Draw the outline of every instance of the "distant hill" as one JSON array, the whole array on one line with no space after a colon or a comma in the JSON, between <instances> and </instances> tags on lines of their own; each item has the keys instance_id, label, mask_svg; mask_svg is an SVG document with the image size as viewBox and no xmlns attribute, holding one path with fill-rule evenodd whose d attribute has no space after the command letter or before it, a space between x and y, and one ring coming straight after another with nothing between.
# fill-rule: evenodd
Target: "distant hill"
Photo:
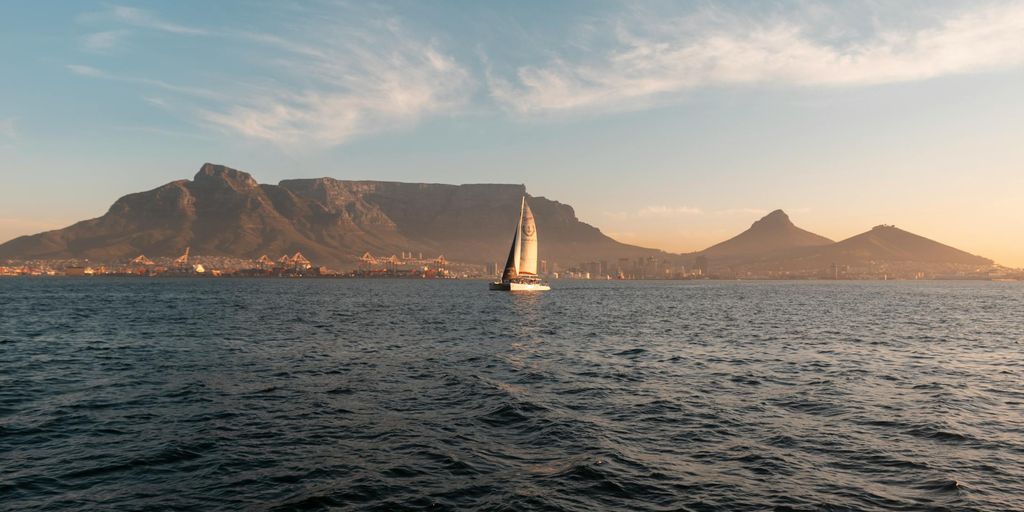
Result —
<instances>
[{"instance_id":1,"label":"distant hill","mask_svg":"<svg viewBox=\"0 0 1024 512\"><path fill-rule=\"evenodd\" d=\"M860 273L893 271L906 274L920 271L934 273L948 272L992 265L993 261L891 226L878 226L867 232L836 242L795 227L784 212L777 210L753 224L751 228L737 236L693 255L707 257L714 275L783 273L802 274L823 272L836 266L853 269Z\"/></svg>"},{"instance_id":2,"label":"distant hill","mask_svg":"<svg viewBox=\"0 0 1024 512\"><path fill-rule=\"evenodd\" d=\"M827 238L802 229L794 225L787 214L781 210L775 210L752 224L750 228L734 237L703 250L699 254L712 258L741 259L758 258L768 255L800 248L830 245L835 242Z\"/></svg>"},{"instance_id":3,"label":"distant hill","mask_svg":"<svg viewBox=\"0 0 1024 512\"><path fill-rule=\"evenodd\" d=\"M277 185L260 184L247 173L220 165L204 164L192 180L175 181L149 191L131 194L118 199L105 215L61 229L17 238L0 245L0 258L19 259L88 258L97 261L122 261L142 253L152 257L179 255L188 245L196 255L256 258L263 254L273 257L300 251L315 263L350 268L365 251L384 256L404 251L423 252L425 256L445 255L449 260L471 263L501 262L507 253L525 186L500 184L456 185L337 180L330 178L286 180ZM566 264L596 258L608 259L669 256L665 252L619 243L592 226L579 221L570 206L541 197L526 196L537 219L541 258Z\"/></svg>"},{"instance_id":4,"label":"distant hill","mask_svg":"<svg viewBox=\"0 0 1024 512\"><path fill-rule=\"evenodd\" d=\"M874 262L891 262L985 266L993 264L992 260L974 255L892 226L879 225L869 231L801 255L800 259L805 262L815 261L819 264L864 265Z\"/></svg>"}]
</instances>

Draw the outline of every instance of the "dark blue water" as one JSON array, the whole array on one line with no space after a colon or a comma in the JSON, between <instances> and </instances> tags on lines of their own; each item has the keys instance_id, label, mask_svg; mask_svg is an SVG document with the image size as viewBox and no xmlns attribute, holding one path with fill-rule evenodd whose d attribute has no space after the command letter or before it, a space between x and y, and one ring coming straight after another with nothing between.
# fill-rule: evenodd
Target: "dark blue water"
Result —
<instances>
[{"instance_id":1,"label":"dark blue water","mask_svg":"<svg viewBox=\"0 0 1024 512\"><path fill-rule=\"evenodd\" d=\"M0 508L11 510L299 510L303 509L556 510L1024 510L1024 285L1020 283L556 282L552 292L534 295L488 292L483 282L323 280L25 279L0 279Z\"/></svg>"}]
</instances>

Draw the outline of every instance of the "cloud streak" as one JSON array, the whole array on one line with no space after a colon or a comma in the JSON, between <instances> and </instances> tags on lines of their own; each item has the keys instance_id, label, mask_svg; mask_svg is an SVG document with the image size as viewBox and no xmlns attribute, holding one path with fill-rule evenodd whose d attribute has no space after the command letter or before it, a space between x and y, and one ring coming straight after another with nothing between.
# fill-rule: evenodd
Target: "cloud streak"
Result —
<instances>
[{"instance_id":1,"label":"cloud streak","mask_svg":"<svg viewBox=\"0 0 1024 512\"><path fill-rule=\"evenodd\" d=\"M113 18L130 25L142 28L157 30L174 34L195 35L204 35L209 33L207 30L178 24L164 20L150 12L142 9L125 6L111 6L110 13Z\"/></svg>"},{"instance_id":2,"label":"cloud streak","mask_svg":"<svg viewBox=\"0 0 1024 512\"><path fill-rule=\"evenodd\" d=\"M207 89L173 84L159 80L113 74L104 71L90 66L78 64L67 64L66 68L77 75L94 78L145 85L184 95L212 100L223 100L227 98L226 95Z\"/></svg>"},{"instance_id":3,"label":"cloud streak","mask_svg":"<svg viewBox=\"0 0 1024 512\"><path fill-rule=\"evenodd\" d=\"M882 30L860 41L839 44L814 38L810 27L793 20L752 21L716 11L669 19L638 16L629 21L614 22L613 48L576 59L557 57L543 66L520 66L511 78L489 75L492 96L508 110L521 114L602 110L626 110L642 108L677 97L686 91L702 87L759 84L781 84L795 86L861 86L928 79L945 75L1011 68L1024 63L1024 3L995 4L958 13L926 28Z\"/></svg>"},{"instance_id":4,"label":"cloud streak","mask_svg":"<svg viewBox=\"0 0 1024 512\"><path fill-rule=\"evenodd\" d=\"M289 30L264 32L219 28L215 30L185 26L167 21L148 11L117 5L105 13L96 15L136 27L187 37L218 39L218 45L260 45L259 57L243 75L223 77L224 86L214 89L183 86L156 79L110 73L81 63L66 66L80 76L138 84L207 101L193 103L187 107L191 118L201 125L288 147L331 146L341 144L358 135L409 126L428 115L455 111L465 103L476 83L470 72L430 38L416 37L395 19L346 25L342 16L325 23L314 17L285 24ZM92 43L96 48L110 44L113 37L94 35ZM161 101L157 106L167 109L171 102Z\"/></svg>"},{"instance_id":5,"label":"cloud streak","mask_svg":"<svg viewBox=\"0 0 1024 512\"><path fill-rule=\"evenodd\" d=\"M611 218L622 220L629 219L672 218L670 217L693 216L704 215L705 212L699 208L687 206L672 206L656 205L644 207L634 211L605 212L605 215Z\"/></svg>"},{"instance_id":6,"label":"cloud streak","mask_svg":"<svg viewBox=\"0 0 1024 512\"><path fill-rule=\"evenodd\" d=\"M97 53L107 53L119 47L124 37L127 35L128 31L124 30L111 30L92 33L83 37L82 42L83 48L87 51Z\"/></svg>"},{"instance_id":7,"label":"cloud streak","mask_svg":"<svg viewBox=\"0 0 1024 512\"><path fill-rule=\"evenodd\" d=\"M359 33L353 38L324 40L327 44L317 48L276 37L247 34L243 37L273 45L292 53L292 58L274 64L288 75L308 77L314 83L298 89L290 87L273 88L242 97L223 108L202 110L199 115L206 122L243 135L288 146L329 146L343 143L357 135L408 126L427 115L449 111L462 105L474 82L469 72L430 41L424 41L408 35L396 21L390 21L376 30Z\"/></svg>"}]
</instances>

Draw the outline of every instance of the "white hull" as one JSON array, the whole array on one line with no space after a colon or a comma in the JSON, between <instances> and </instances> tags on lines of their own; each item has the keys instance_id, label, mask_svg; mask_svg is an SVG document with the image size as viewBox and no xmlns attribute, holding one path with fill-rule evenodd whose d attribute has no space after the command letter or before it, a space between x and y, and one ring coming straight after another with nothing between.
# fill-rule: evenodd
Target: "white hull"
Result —
<instances>
[{"instance_id":1,"label":"white hull","mask_svg":"<svg viewBox=\"0 0 1024 512\"><path fill-rule=\"evenodd\" d=\"M544 283L517 283L491 282L489 288L493 291L546 291L550 290L550 286Z\"/></svg>"}]
</instances>

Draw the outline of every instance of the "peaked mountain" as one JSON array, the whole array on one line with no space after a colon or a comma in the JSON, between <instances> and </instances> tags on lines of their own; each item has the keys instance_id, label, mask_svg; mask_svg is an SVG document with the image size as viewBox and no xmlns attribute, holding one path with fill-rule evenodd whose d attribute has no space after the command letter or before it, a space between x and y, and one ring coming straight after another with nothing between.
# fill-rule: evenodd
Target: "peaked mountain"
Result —
<instances>
[{"instance_id":1,"label":"peaked mountain","mask_svg":"<svg viewBox=\"0 0 1024 512\"><path fill-rule=\"evenodd\" d=\"M365 251L384 256L405 251L423 252L425 256L443 254L451 261L478 263L502 261L518 215L520 197L526 194L525 186L492 184L456 185L337 180L330 178L286 180L277 185L260 184L246 172L208 163L190 180L175 181L149 191L131 194L118 199L105 215L61 229L17 238L0 245L0 258L19 259L87 258L99 261L123 261L143 253L149 256L175 256L191 245L193 255L253 257L301 252L315 263L351 268ZM577 219L571 206L541 197L527 196L537 219L541 259L566 263L602 258L665 256L661 251L622 244Z\"/></svg>"},{"instance_id":2,"label":"peaked mountain","mask_svg":"<svg viewBox=\"0 0 1024 512\"><path fill-rule=\"evenodd\" d=\"M699 252L699 254L711 258L757 258L770 254L799 248L829 245L835 243L827 238L802 229L794 225L787 214L781 210L775 210L752 224L750 228L736 236Z\"/></svg>"},{"instance_id":3,"label":"peaked mountain","mask_svg":"<svg viewBox=\"0 0 1024 512\"><path fill-rule=\"evenodd\" d=\"M938 274L970 270L991 265L992 261L891 226L878 226L869 231L835 243L795 246L785 249L782 244L776 244L777 249L769 252L732 253L715 258L709 256L715 275L725 276L734 275L825 275L826 271L838 267L848 268L855 274L879 274L884 273L896 276L911 276L919 272Z\"/></svg>"}]
</instances>

